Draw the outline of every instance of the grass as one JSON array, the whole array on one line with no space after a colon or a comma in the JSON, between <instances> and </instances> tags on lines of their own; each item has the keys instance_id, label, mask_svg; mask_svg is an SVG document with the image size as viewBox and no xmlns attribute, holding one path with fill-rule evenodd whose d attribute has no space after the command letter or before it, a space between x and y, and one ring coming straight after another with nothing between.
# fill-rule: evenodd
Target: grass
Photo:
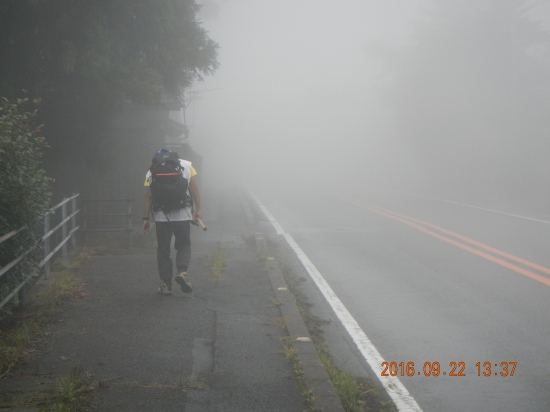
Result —
<instances>
[{"instance_id":1,"label":"grass","mask_svg":"<svg viewBox=\"0 0 550 412\"><path fill-rule=\"evenodd\" d=\"M390 400L384 401L381 396L381 389L373 385L371 381L365 378L360 378L354 377L350 374L343 371L335 365L334 361L325 344L317 345L318 351L321 361L325 367L330 379L334 386L337 394L346 412L361 412L374 410L379 411L394 411L396 410L393 404Z\"/></svg>"},{"instance_id":2,"label":"grass","mask_svg":"<svg viewBox=\"0 0 550 412\"><path fill-rule=\"evenodd\" d=\"M189 384L188 385L185 389L201 390L208 390L209 388L208 384L207 383L207 379L204 377L194 377L189 380Z\"/></svg>"},{"instance_id":3,"label":"grass","mask_svg":"<svg viewBox=\"0 0 550 412\"><path fill-rule=\"evenodd\" d=\"M271 303L272 306L279 307L283 305L283 303L278 297L274 294L273 293L270 299Z\"/></svg>"},{"instance_id":4,"label":"grass","mask_svg":"<svg viewBox=\"0 0 550 412\"><path fill-rule=\"evenodd\" d=\"M319 355L345 411L350 412L364 412L368 411L391 412L397 411L394 404L379 387L375 385L368 379L355 377L337 367L324 339L322 326L329 322L314 316L310 310L312 305L305 294L300 289L300 281L293 273L288 265L279 259L279 267L293 296ZM297 374L299 383L300 385L300 378Z\"/></svg>"},{"instance_id":5,"label":"grass","mask_svg":"<svg viewBox=\"0 0 550 412\"><path fill-rule=\"evenodd\" d=\"M13 324L0 332L0 379L6 378L16 365L27 362L34 353L34 344L43 338L42 330L62 303L68 300L81 298L85 295L82 289L82 280L74 275L79 266L89 257L91 252L87 250L81 250L75 257L71 265L52 279L45 291L38 295L36 301L32 302L13 319Z\"/></svg>"},{"instance_id":6,"label":"grass","mask_svg":"<svg viewBox=\"0 0 550 412\"><path fill-rule=\"evenodd\" d=\"M36 352L34 348L35 344L43 340L44 336L43 330L63 303L69 300L79 299L85 296L82 287L82 279L75 276L76 271L91 254L91 250L83 249L76 254L69 267L53 275L45 290L37 295L35 299L22 311L15 316L11 325L4 330L0 331L0 379L9 377L15 366L27 362ZM33 399L42 405L41 412L46 411L65 412L78 410L82 392L87 390L93 378L78 365L70 370L66 375L60 378L54 391L39 399Z\"/></svg>"},{"instance_id":7,"label":"grass","mask_svg":"<svg viewBox=\"0 0 550 412\"><path fill-rule=\"evenodd\" d=\"M217 250L207 257L207 266L209 267L215 281L219 281L223 280L224 276L224 271L228 264L228 258L224 251L222 251L220 246L218 243Z\"/></svg>"},{"instance_id":8,"label":"grass","mask_svg":"<svg viewBox=\"0 0 550 412\"><path fill-rule=\"evenodd\" d=\"M299 361L296 348L292 339L288 337L285 337L281 339L284 348L282 352L286 358L290 361L293 367L294 373L300 393L304 396L307 405L310 412L314 412L315 411L313 394L312 394L307 385L303 370Z\"/></svg>"},{"instance_id":9,"label":"grass","mask_svg":"<svg viewBox=\"0 0 550 412\"><path fill-rule=\"evenodd\" d=\"M306 295L301 290L299 286L300 285L300 281L293 273L290 267L279 259L279 267L285 279L290 291L294 297L298 308L314 343L320 343L324 342L322 326L331 323L318 317L317 317L311 313L310 309L312 305Z\"/></svg>"},{"instance_id":10,"label":"grass","mask_svg":"<svg viewBox=\"0 0 550 412\"><path fill-rule=\"evenodd\" d=\"M35 339L36 334L36 325L31 321L26 321L21 324L16 326L9 330L0 334L0 379L7 377L15 365L26 362L35 352L32 347L32 343Z\"/></svg>"},{"instance_id":11,"label":"grass","mask_svg":"<svg viewBox=\"0 0 550 412\"><path fill-rule=\"evenodd\" d=\"M249 235L245 236L246 235L241 235L241 238L245 244L246 245L250 247L254 247L255 245L255 239L253 235Z\"/></svg>"},{"instance_id":12,"label":"grass","mask_svg":"<svg viewBox=\"0 0 550 412\"><path fill-rule=\"evenodd\" d=\"M75 365L65 376L59 379L58 386L52 395L53 401L52 409L44 408L42 411L52 410L56 412L75 411L81 409L81 401L85 392L89 389L94 380L93 376L80 365Z\"/></svg>"},{"instance_id":13,"label":"grass","mask_svg":"<svg viewBox=\"0 0 550 412\"><path fill-rule=\"evenodd\" d=\"M191 376L187 378L180 376L173 387L169 387L169 389L174 389L183 391L190 390L199 390L204 391L210 389L208 383L208 374L203 375Z\"/></svg>"},{"instance_id":14,"label":"grass","mask_svg":"<svg viewBox=\"0 0 550 412\"><path fill-rule=\"evenodd\" d=\"M256 250L256 256L258 260L262 261L266 261L269 256L271 256L271 255L264 247L260 247L260 248Z\"/></svg>"},{"instance_id":15,"label":"grass","mask_svg":"<svg viewBox=\"0 0 550 412\"><path fill-rule=\"evenodd\" d=\"M281 316L283 317L278 317L273 319L274 323L274 326L281 328L286 328L287 325L292 322L292 318L291 317L287 317Z\"/></svg>"}]
</instances>

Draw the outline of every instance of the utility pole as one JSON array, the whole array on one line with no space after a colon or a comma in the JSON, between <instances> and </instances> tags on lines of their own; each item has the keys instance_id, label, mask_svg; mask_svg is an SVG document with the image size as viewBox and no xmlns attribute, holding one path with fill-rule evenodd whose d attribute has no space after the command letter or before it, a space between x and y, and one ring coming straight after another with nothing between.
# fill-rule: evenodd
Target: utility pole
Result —
<instances>
[{"instance_id":1,"label":"utility pole","mask_svg":"<svg viewBox=\"0 0 550 412\"><path fill-rule=\"evenodd\" d=\"M224 88L214 88L212 89L196 90L192 90L186 91L184 92L183 109L182 107L183 113L183 115L184 125L187 126L186 117L186 110L188 107L193 101L200 93L214 91L221 90ZM188 95L187 99L186 97L186 92Z\"/></svg>"}]
</instances>

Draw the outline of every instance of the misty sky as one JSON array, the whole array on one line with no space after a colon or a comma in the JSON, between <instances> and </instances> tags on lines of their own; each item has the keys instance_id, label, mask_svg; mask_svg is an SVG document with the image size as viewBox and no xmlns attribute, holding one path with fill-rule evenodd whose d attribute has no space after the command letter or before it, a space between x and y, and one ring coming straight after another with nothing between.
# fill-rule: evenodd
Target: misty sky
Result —
<instances>
[{"instance_id":1,"label":"misty sky","mask_svg":"<svg viewBox=\"0 0 550 412\"><path fill-rule=\"evenodd\" d=\"M409 113L397 103L413 96L409 105L423 104L418 90L405 88L391 91L395 76L403 67L416 67L414 58L406 54L420 40L437 52L434 45L439 33L421 34L425 24L438 25L433 19L440 19L443 26L452 25L452 19L443 23L445 13L456 17L457 24L464 26L463 3L484 5L492 1L448 1L449 7L435 8L430 0L283 0L275 2L246 0L203 0L202 19L212 38L220 44L220 68L216 74L195 85L196 90L220 89L202 92L187 110L187 121L191 129L191 145L206 157L206 163L239 165L241 174L259 176L277 176L281 167L294 178L306 181L337 175L349 179L354 175L381 182L386 179L389 185L402 177L423 179L425 160L411 149L416 143L407 130L430 121L433 117ZM502 134L494 124L481 124L463 131L465 135L485 136L491 143ZM547 21L550 2L531 1L524 4L536 6L529 12L535 19ZM436 113L440 102L431 100L422 109L422 113ZM446 130L425 130L418 126L417 134L428 133L447 135ZM467 99L478 99L478 95L461 91L464 106L469 104ZM470 55L449 64L469 66ZM465 90L478 88L479 81L471 84L456 82ZM489 87L479 101L487 102L493 91ZM546 59L546 50L534 45L532 49ZM493 173L497 172L500 158L489 163ZM483 156L478 153L467 162L479 162ZM416 79L413 69L402 79ZM442 64L435 55L432 67ZM394 101L388 105L388 89ZM450 106L453 113L462 109Z\"/></svg>"}]
</instances>

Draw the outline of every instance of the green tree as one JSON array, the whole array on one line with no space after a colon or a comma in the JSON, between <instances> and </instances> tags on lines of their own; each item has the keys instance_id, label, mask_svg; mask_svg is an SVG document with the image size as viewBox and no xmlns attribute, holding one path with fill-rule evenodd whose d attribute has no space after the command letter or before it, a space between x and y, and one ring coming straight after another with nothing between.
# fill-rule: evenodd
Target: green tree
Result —
<instances>
[{"instance_id":1,"label":"green tree","mask_svg":"<svg viewBox=\"0 0 550 412\"><path fill-rule=\"evenodd\" d=\"M35 230L42 221L44 214L49 206L50 195L49 190L49 180L41 166L40 160L42 155L41 149L44 145L44 138L40 136L40 128L34 125L35 112L27 112L24 107L30 103L25 98L12 102L5 98L0 98L0 177L0 236L4 235L23 226L26 228L13 237L0 244L0 267L3 267L32 247L36 242ZM4 299L12 289L22 282L25 278L36 271L37 255L28 255L25 259L16 265L0 278L0 302Z\"/></svg>"},{"instance_id":2,"label":"green tree","mask_svg":"<svg viewBox=\"0 0 550 412\"><path fill-rule=\"evenodd\" d=\"M93 167L101 157L102 150L98 136L103 135L112 114L121 102L154 104L164 99L181 100L184 89L204 76L214 73L218 66L217 56L218 47L201 25L196 15L200 6L193 0L115 0L93 1L57 0L1 0L0 5L0 53L2 60L0 67L0 94L13 98L20 97L23 90L42 99L38 119L48 126L43 130L51 149L45 158L48 170L54 165L58 168L59 160L72 159Z\"/></svg>"},{"instance_id":3,"label":"green tree","mask_svg":"<svg viewBox=\"0 0 550 412\"><path fill-rule=\"evenodd\" d=\"M200 25L196 17L199 7L194 0L114 0L99 2L64 0L4 0L0 5L0 51L4 61L0 69L1 92L10 96L18 95L22 89L29 89L34 93L48 99L58 96L72 100L81 99L88 100L95 95L111 99L128 99L139 102L153 102L165 96L178 100L193 80L212 73L217 67L217 45Z\"/></svg>"}]
</instances>

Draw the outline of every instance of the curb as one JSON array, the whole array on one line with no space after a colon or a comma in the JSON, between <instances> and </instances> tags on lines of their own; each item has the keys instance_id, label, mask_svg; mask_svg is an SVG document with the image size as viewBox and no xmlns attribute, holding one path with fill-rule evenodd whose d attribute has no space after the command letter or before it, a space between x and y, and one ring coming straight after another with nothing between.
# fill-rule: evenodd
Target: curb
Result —
<instances>
[{"instance_id":1,"label":"curb","mask_svg":"<svg viewBox=\"0 0 550 412\"><path fill-rule=\"evenodd\" d=\"M289 336L293 341L308 389L313 396L313 405L316 411L344 412L341 402L324 366L321 361L310 335L284 277L278 265L274 256L266 256L266 270L272 286L276 299L282 303L279 307ZM261 232L245 196L240 192L240 197L245 213L249 233L254 237L256 250L260 252L267 250L267 242L265 237Z\"/></svg>"}]
</instances>

